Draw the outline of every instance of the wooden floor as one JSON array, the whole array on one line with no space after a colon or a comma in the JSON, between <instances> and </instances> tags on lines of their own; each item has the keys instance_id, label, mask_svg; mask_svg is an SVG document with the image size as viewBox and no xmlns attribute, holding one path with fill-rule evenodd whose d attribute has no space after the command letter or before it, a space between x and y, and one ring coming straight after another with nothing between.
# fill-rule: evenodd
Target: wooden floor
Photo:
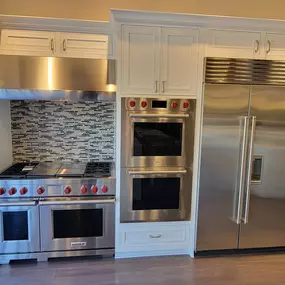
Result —
<instances>
[{"instance_id":1,"label":"wooden floor","mask_svg":"<svg viewBox=\"0 0 285 285\"><path fill-rule=\"evenodd\" d=\"M256 284L260 285L285 284L285 255L264 255L262 256L240 256L230 257L200 258L192 259L186 256L174 257L163 257L119 260L108 259L100 260L76 260L52 261L48 263L24 263L8 265L0 265L0 285L44 285L48 284L67 285L87 285L91 284L98 285L109 285L114 284L135 285L162 284L166 285L207 284L219 285L240 284Z\"/></svg>"}]
</instances>

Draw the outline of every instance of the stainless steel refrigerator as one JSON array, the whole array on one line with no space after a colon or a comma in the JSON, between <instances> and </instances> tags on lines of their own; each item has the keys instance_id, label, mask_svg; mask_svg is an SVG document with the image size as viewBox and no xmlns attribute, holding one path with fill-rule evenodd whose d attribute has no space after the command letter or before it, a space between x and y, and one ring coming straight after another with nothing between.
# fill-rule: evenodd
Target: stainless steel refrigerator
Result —
<instances>
[{"instance_id":1,"label":"stainless steel refrigerator","mask_svg":"<svg viewBox=\"0 0 285 285\"><path fill-rule=\"evenodd\" d=\"M232 249L285 247L285 62L275 61L210 58L206 58L206 64L201 159L197 237L196 251Z\"/></svg>"}]
</instances>

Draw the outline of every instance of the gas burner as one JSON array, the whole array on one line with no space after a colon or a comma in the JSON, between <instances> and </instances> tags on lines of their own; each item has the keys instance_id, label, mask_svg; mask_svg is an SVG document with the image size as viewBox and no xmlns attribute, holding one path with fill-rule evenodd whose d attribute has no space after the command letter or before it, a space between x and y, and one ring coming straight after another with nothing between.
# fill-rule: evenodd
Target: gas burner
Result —
<instances>
[{"instance_id":1,"label":"gas burner","mask_svg":"<svg viewBox=\"0 0 285 285\"><path fill-rule=\"evenodd\" d=\"M22 162L24 163L16 163L1 173L0 176L2 178L24 178L26 174L35 168L39 163L35 162L26 162L28 163Z\"/></svg>"},{"instance_id":2,"label":"gas burner","mask_svg":"<svg viewBox=\"0 0 285 285\"><path fill-rule=\"evenodd\" d=\"M107 177L111 176L111 163L107 162L90 162L88 163L87 163L84 175L84 177L99 177L97 178L103 177Z\"/></svg>"}]
</instances>

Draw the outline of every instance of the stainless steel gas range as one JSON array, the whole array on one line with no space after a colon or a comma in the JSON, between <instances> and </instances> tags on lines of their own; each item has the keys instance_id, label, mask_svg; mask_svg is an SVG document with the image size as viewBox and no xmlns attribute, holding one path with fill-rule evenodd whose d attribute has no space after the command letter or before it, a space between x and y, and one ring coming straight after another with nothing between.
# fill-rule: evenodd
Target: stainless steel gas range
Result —
<instances>
[{"instance_id":1,"label":"stainless steel gas range","mask_svg":"<svg viewBox=\"0 0 285 285\"><path fill-rule=\"evenodd\" d=\"M0 264L8 263L14 259L24 259L35 258L42 262L53 257L99 255L113 255L115 244L115 181L112 163L103 163L72 164L50 163L16 163L0 174Z\"/></svg>"}]
</instances>

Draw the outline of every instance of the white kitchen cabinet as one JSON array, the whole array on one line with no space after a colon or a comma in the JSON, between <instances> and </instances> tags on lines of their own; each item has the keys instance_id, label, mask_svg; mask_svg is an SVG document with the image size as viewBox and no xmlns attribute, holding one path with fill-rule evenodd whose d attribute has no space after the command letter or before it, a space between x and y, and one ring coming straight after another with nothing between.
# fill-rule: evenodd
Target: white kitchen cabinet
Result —
<instances>
[{"instance_id":1,"label":"white kitchen cabinet","mask_svg":"<svg viewBox=\"0 0 285 285\"><path fill-rule=\"evenodd\" d=\"M125 26L124 24L122 31L122 80L121 93L139 94L154 94L159 92L159 76L160 36L160 28L156 27L134 26Z\"/></svg>"},{"instance_id":2,"label":"white kitchen cabinet","mask_svg":"<svg viewBox=\"0 0 285 285\"><path fill-rule=\"evenodd\" d=\"M131 94L129 95L140 94L165 95L196 95L197 80L198 42L198 29L174 28L158 27L123 25L122 30L122 75L121 94Z\"/></svg>"},{"instance_id":3,"label":"white kitchen cabinet","mask_svg":"<svg viewBox=\"0 0 285 285\"><path fill-rule=\"evenodd\" d=\"M5 30L5 29L1 31L1 49L2 53L9 54L29 55L42 56L53 56L57 51L55 39L57 34L54 32L36 31L14 30Z\"/></svg>"},{"instance_id":4,"label":"white kitchen cabinet","mask_svg":"<svg viewBox=\"0 0 285 285\"><path fill-rule=\"evenodd\" d=\"M73 33L60 33L59 36L60 53L65 56L69 57L86 58L105 58L109 57L113 55L113 39L112 35L85 34Z\"/></svg>"},{"instance_id":5,"label":"white kitchen cabinet","mask_svg":"<svg viewBox=\"0 0 285 285\"><path fill-rule=\"evenodd\" d=\"M277 33L265 33L265 47L264 45L266 59L276 59L285 60L285 34Z\"/></svg>"},{"instance_id":6,"label":"white kitchen cabinet","mask_svg":"<svg viewBox=\"0 0 285 285\"><path fill-rule=\"evenodd\" d=\"M194 29L168 28L162 28L162 35L161 39L162 49L161 72L161 93L169 95L188 95L196 93L196 86L198 62L198 31Z\"/></svg>"},{"instance_id":7,"label":"white kitchen cabinet","mask_svg":"<svg viewBox=\"0 0 285 285\"><path fill-rule=\"evenodd\" d=\"M206 56L211 57L232 57L239 58L237 57L246 58L251 58L260 57L262 52L263 40L261 32L257 32L232 30L218 30L212 29L208 31L207 35L206 48Z\"/></svg>"}]
</instances>

